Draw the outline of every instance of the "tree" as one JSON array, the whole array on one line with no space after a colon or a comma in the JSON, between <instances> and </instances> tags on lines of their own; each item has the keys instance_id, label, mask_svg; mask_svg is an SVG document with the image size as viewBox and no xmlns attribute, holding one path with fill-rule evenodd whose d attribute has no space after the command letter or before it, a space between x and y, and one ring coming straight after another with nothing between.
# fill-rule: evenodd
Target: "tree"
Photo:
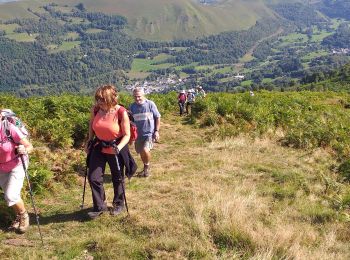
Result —
<instances>
[{"instance_id":1,"label":"tree","mask_svg":"<svg viewBox=\"0 0 350 260\"><path fill-rule=\"evenodd\" d=\"M83 12L87 11L86 10L86 8L85 8L83 3L80 3L75 6L78 10L79 10Z\"/></svg>"}]
</instances>

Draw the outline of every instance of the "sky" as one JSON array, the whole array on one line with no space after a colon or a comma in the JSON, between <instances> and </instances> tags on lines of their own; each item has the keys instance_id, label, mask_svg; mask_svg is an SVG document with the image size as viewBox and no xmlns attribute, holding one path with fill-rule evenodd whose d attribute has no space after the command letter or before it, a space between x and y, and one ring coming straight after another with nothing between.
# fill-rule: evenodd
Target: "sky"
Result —
<instances>
[{"instance_id":1,"label":"sky","mask_svg":"<svg viewBox=\"0 0 350 260\"><path fill-rule=\"evenodd\" d=\"M0 3L12 2L17 1L19 0L0 0Z\"/></svg>"}]
</instances>

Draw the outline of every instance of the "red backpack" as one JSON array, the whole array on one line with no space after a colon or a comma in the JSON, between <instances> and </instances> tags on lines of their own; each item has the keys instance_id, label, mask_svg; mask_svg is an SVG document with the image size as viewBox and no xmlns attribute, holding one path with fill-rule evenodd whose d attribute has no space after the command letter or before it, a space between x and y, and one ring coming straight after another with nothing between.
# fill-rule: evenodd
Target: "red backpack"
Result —
<instances>
[{"instance_id":1,"label":"red backpack","mask_svg":"<svg viewBox=\"0 0 350 260\"><path fill-rule=\"evenodd\" d=\"M186 95L184 93L180 93L179 97L179 101L184 102L186 101Z\"/></svg>"},{"instance_id":2,"label":"red backpack","mask_svg":"<svg viewBox=\"0 0 350 260\"><path fill-rule=\"evenodd\" d=\"M130 143L134 142L137 138L138 137L137 128L134 118L131 112L123 106L121 104L120 107L117 111L118 122L119 126L121 123L121 119L123 116L123 112L126 111L129 118L130 124L130 138L129 143ZM94 115L96 115L99 109L96 105L94 108ZM123 108L125 109L120 109Z\"/></svg>"}]
</instances>

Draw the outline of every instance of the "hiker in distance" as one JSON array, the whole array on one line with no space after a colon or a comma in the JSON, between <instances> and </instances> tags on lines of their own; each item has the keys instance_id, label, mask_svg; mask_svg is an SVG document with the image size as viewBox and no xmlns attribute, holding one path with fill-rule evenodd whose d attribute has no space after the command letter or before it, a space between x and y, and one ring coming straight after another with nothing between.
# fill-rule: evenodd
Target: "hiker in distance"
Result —
<instances>
[{"instance_id":1,"label":"hiker in distance","mask_svg":"<svg viewBox=\"0 0 350 260\"><path fill-rule=\"evenodd\" d=\"M206 96L206 94L203 88L201 87L203 86L198 85L196 88L196 96L200 98L205 98Z\"/></svg>"},{"instance_id":2,"label":"hiker in distance","mask_svg":"<svg viewBox=\"0 0 350 260\"><path fill-rule=\"evenodd\" d=\"M187 96L186 109L186 114L189 114L190 113L192 109L192 105L194 104L195 100L195 94L193 89L189 89L187 92Z\"/></svg>"},{"instance_id":3,"label":"hiker in distance","mask_svg":"<svg viewBox=\"0 0 350 260\"><path fill-rule=\"evenodd\" d=\"M4 119L6 111L4 110L0 110L0 118L1 122L0 129L0 185L4 193L4 196L8 206L13 208L16 214L16 217L9 228L9 230L21 233L25 233L29 226L29 216L22 199L21 198L21 189L22 189L25 176L25 171L19 156L23 156L27 168L29 161L28 153L29 153L33 150L33 146L22 132L14 125L8 122L6 127Z\"/></svg>"},{"instance_id":4,"label":"hiker in distance","mask_svg":"<svg viewBox=\"0 0 350 260\"><path fill-rule=\"evenodd\" d=\"M154 142L158 142L160 137L159 133L160 127L160 114L157 107L153 101L149 100L145 97L144 89L140 87L136 87L133 91L133 95L135 102L130 106L130 110L134 117L138 132L138 136L135 142L135 151L139 154L144 165L143 171L139 172L137 176L142 177L148 177L150 174L150 170L151 150L154 146Z\"/></svg>"},{"instance_id":5,"label":"hiker in distance","mask_svg":"<svg viewBox=\"0 0 350 260\"><path fill-rule=\"evenodd\" d=\"M177 98L178 99L178 103L180 111L179 112L180 116L182 116L184 112L185 108L185 103L186 105L187 98L185 90L181 90Z\"/></svg>"},{"instance_id":6,"label":"hiker in distance","mask_svg":"<svg viewBox=\"0 0 350 260\"><path fill-rule=\"evenodd\" d=\"M88 155L88 178L92 193L93 205L93 210L87 214L93 219L101 215L103 212L108 210L105 200L106 200L105 192L103 182L105 172L106 162L110 166L114 191L113 208L110 213L116 215L122 212L125 206L124 170L130 173L130 164L133 160L128 149L128 144L130 137L130 121L126 109L118 104L118 96L116 88L111 85L105 85L98 88L95 93L95 104L91 110L91 116L89 126L88 140L85 146L85 150Z\"/></svg>"}]
</instances>

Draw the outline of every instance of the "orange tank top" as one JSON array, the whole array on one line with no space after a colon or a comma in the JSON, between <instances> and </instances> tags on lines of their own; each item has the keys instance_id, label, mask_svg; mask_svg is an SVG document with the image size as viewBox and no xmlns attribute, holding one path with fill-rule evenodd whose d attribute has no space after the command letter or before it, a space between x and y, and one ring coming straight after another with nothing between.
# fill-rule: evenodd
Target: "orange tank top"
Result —
<instances>
[{"instance_id":1,"label":"orange tank top","mask_svg":"<svg viewBox=\"0 0 350 260\"><path fill-rule=\"evenodd\" d=\"M118 114L122 114L123 110L118 112L118 110L123 108L120 107L120 108L114 112L110 113L104 113L100 110L98 110L93 120L92 127L93 130L98 139L109 142L114 140L122 136L123 135L120 127L118 121ZM103 148L101 153L115 154L115 150L111 147L107 147L109 148Z\"/></svg>"}]
</instances>

